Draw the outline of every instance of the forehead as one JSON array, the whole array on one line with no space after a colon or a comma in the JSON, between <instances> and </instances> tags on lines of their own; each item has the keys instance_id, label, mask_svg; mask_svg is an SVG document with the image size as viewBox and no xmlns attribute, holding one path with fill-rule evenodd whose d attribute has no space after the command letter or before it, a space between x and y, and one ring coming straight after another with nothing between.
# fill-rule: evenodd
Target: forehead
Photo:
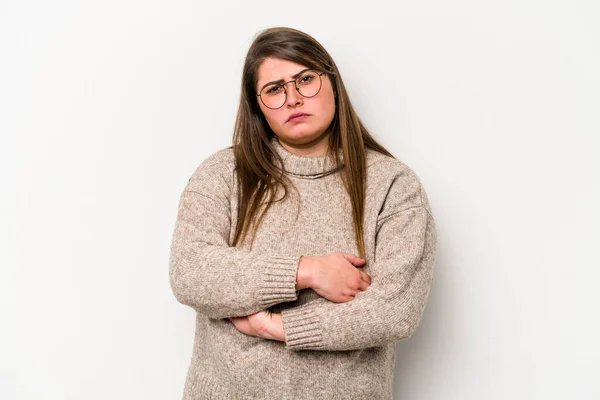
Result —
<instances>
[{"instance_id":1,"label":"forehead","mask_svg":"<svg viewBox=\"0 0 600 400\"><path fill-rule=\"evenodd\" d=\"M278 58L269 57L261 63L258 69L258 73L257 86L261 86L268 82L275 81L282 79L286 80L292 80L291 76L308 67L291 61Z\"/></svg>"}]
</instances>

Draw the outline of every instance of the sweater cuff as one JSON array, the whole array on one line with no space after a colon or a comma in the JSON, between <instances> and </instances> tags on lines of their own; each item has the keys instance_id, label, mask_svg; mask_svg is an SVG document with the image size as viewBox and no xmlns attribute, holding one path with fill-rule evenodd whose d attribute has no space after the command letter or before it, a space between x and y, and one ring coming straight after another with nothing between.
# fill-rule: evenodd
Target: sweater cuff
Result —
<instances>
[{"instance_id":1,"label":"sweater cuff","mask_svg":"<svg viewBox=\"0 0 600 400\"><path fill-rule=\"evenodd\" d=\"M265 270L262 280L259 285L257 294L260 303L266 308L278 303L297 300L299 291L296 290L296 279L300 256L272 256L265 259Z\"/></svg>"},{"instance_id":2,"label":"sweater cuff","mask_svg":"<svg viewBox=\"0 0 600 400\"><path fill-rule=\"evenodd\" d=\"M285 335L285 348L293 350L305 349L306 350L321 349L324 345L320 319L311 303L307 303L293 308L284 309L281 313Z\"/></svg>"}]
</instances>

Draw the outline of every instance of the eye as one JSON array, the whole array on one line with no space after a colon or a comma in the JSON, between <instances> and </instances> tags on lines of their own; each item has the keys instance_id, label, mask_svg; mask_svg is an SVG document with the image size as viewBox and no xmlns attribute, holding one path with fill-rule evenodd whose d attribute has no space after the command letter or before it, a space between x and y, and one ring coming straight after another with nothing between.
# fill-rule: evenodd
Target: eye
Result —
<instances>
[{"instance_id":1,"label":"eye","mask_svg":"<svg viewBox=\"0 0 600 400\"><path fill-rule=\"evenodd\" d=\"M282 88L281 86L269 86L271 87L267 87L264 91L264 94L269 95L279 94Z\"/></svg>"},{"instance_id":2,"label":"eye","mask_svg":"<svg viewBox=\"0 0 600 400\"><path fill-rule=\"evenodd\" d=\"M309 74L302 76L300 79L300 83L307 84L311 82L314 78L315 77L311 74Z\"/></svg>"}]
</instances>

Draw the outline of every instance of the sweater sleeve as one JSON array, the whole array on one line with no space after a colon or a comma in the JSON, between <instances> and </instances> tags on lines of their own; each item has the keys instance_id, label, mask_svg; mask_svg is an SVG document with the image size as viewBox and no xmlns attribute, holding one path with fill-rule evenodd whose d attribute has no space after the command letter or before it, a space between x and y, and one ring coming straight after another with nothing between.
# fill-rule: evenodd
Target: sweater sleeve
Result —
<instances>
[{"instance_id":1,"label":"sweater sleeve","mask_svg":"<svg viewBox=\"0 0 600 400\"><path fill-rule=\"evenodd\" d=\"M408 338L416 330L424 311L432 282L437 236L435 224L427 199L417 178L413 176L411 183L397 179L395 185L390 190L377 222L375 250L375 261L370 265L371 285L364 291L360 291L350 302L336 303L321 297L308 303L281 311L285 335L285 348L292 350L325 350L330 351L351 350L378 346Z\"/></svg>"},{"instance_id":2,"label":"sweater sleeve","mask_svg":"<svg viewBox=\"0 0 600 400\"><path fill-rule=\"evenodd\" d=\"M231 223L230 201L232 180L231 155L226 149L212 155L200 165L189 180L180 197L176 221L170 249L169 266L170 286L177 300L210 318L221 319L236 316L246 316L282 302L297 300L296 276L300 255L267 254L244 250L229 246Z\"/></svg>"}]
</instances>

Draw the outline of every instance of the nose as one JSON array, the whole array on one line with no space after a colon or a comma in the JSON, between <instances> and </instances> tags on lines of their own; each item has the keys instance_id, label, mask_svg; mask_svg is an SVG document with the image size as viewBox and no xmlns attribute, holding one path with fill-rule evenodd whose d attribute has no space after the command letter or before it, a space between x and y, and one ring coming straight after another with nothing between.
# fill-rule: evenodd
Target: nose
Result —
<instances>
[{"instance_id":1,"label":"nose","mask_svg":"<svg viewBox=\"0 0 600 400\"><path fill-rule=\"evenodd\" d=\"M297 91L296 86L296 82L289 82L285 84L287 97L286 102L288 105L292 106L302 101L302 95ZM288 84L293 84L289 87Z\"/></svg>"}]
</instances>

